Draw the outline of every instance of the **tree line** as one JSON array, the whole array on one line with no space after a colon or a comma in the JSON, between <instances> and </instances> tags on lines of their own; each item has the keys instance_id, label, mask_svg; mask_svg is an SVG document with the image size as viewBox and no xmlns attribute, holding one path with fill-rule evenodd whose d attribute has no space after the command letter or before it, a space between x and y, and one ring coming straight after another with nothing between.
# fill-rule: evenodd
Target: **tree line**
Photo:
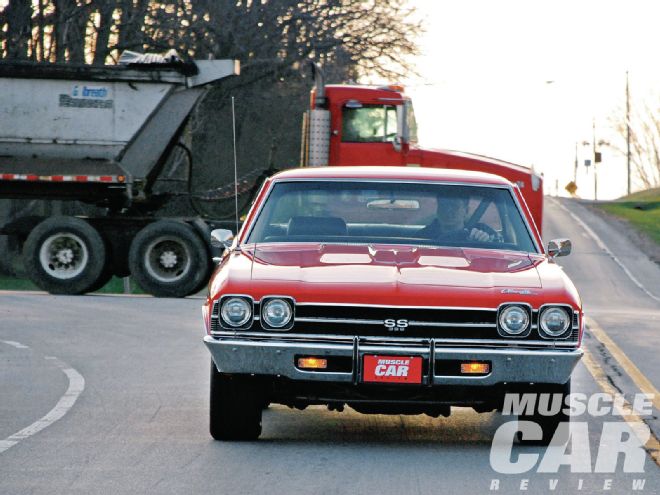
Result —
<instances>
[{"instance_id":1,"label":"tree line","mask_svg":"<svg viewBox=\"0 0 660 495\"><path fill-rule=\"evenodd\" d=\"M411 56L417 53L416 39L421 27L418 21L411 20L412 10L405 0L9 0L5 4L0 0L0 59L52 63L104 65L116 63L124 50L146 53L164 53L174 48L183 59L238 59L241 63L241 75L222 82L213 88L191 120L195 172L193 188L224 187L233 180L233 147L231 97L235 99L239 176L260 170L295 166L299 163L302 113L306 110L312 81L304 72L307 61L316 61L324 67L329 83L354 81L367 74L394 81L411 72ZM218 215L218 205L208 205Z\"/></svg>"}]
</instances>

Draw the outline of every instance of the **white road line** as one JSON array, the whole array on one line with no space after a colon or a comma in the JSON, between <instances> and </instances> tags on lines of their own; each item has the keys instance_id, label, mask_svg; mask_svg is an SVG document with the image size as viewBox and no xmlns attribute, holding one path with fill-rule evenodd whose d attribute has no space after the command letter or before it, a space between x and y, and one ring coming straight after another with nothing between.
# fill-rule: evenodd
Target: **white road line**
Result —
<instances>
[{"instance_id":1,"label":"white road line","mask_svg":"<svg viewBox=\"0 0 660 495\"><path fill-rule=\"evenodd\" d=\"M620 266L620 267L633 283L650 297L660 303L660 298L649 291L612 252L600 238L585 222L554 198L548 198L560 208L570 215L574 220L580 224L588 235L595 241L599 248L606 252L611 257L614 262Z\"/></svg>"},{"instance_id":2,"label":"white road line","mask_svg":"<svg viewBox=\"0 0 660 495\"><path fill-rule=\"evenodd\" d=\"M59 420L72 408L85 386L85 381L82 375L62 361L49 355L45 359L55 364L67 376L69 383L67 390L54 407L44 416L25 428L1 441L0 439L0 455L4 452L21 441L39 432ZM20 343L22 347L18 347L13 344L20 344L12 341L2 341L18 348L30 348Z\"/></svg>"},{"instance_id":3,"label":"white road line","mask_svg":"<svg viewBox=\"0 0 660 495\"><path fill-rule=\"evenodd\" d=\"M29 349L29 347L25 345L15 341L1 341L6 344L14 347L18 349Z\"/></svg>"}]
</instances>

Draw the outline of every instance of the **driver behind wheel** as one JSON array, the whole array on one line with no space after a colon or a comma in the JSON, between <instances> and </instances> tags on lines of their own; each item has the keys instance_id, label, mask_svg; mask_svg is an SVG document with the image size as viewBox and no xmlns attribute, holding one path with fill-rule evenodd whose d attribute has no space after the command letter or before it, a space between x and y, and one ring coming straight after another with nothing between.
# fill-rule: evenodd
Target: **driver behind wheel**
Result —
<instances>
[{"instance_id":1,"label":"driver behind wheel","mask_svg":"<svg viewBox=\"0 0 660 495\"><path fill-rule=\"evenodd\" d=\"M473 226L467 226L469 198L456 195L444 195L437 198L437 209L436 218L419 232L420 237L445 241L459 241L492 242L498 239L497 232L485 224L478 223Z\"/></svg>"}]
</instances>

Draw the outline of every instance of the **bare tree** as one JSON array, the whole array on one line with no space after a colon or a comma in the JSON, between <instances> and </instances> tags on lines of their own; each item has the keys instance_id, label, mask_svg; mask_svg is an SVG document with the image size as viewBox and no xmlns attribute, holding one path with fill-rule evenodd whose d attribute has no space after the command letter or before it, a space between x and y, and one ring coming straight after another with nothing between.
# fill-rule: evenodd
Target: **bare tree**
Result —
<instances>
[{"instance_id":1,"label":"bare tree","mask_svg":"<svg viewBox=\"0 0 660 495\"><path fill-rule=\"evenodd\" d=\"M660 96L656 95L644 101L631 101L628 126L630 126L630 158L632 171L639 184L645 189L656 187L660 187ZM616 130L619 137L612 145L616 151L625 156L627 152L626 138L627 134L627 127L624 111L618 111L610 119L611 126Z\"/></svg>"},{"instance_id":2,"label":"bare tree","mask_svg":"<svg viewBox=\"0 0 660 495\"><path fill-rule=\"evenodd\" d=\"M31 29L32 7L29 1L21 0L10 0L3 12L4 21L7 26L7 31L5 43L5 49L8 58L19 59L28 59L28 47L31 36Z\"/></svg>"},{"instance_id":3,"label":"bare tree","mask_svg":"<svg viewBox=\"0 0 660 495\"><path fill-rule=\"evenodd\" d=\"M193 118L194 136L195 181L200 187L231 182L232 158L231 96L235 96L239 173L248 174L273 167L282 168L296 165L299 158L300 123L309 98L310 80L303 71L308 61L321 62L329 82L354 81L367 74L395 80L411 72L410 56L417 52L415 40L421 29L419 23L410 20L412 11L404 0L11 0L4 8L0 6L0 59L30 59L43 62L103 64L117 62L121 51L162 52L174 48L184 58L232 58L241 61L241 77L224 81L213 90Z\"/></svg>"}]
</instances>

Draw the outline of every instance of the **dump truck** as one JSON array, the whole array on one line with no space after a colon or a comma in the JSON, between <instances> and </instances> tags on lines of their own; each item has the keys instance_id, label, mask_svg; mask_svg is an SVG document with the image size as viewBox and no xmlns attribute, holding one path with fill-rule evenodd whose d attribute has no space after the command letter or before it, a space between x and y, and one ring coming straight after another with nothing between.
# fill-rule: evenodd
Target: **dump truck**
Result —
<instances>
[{"instance_id":1,"label":"dump truck","mask_svg":"<svg viewBox=\"0 0 660 495\"><path fill-rule=\"evenodd\" d=\"M157 296L183 297L203 288L212 269L209 233L213 228L227 228L227 222L198 215L187 217L157 217L152 213L169 200L168 194L154 194L154 186L176 148L183 149L190 158L190 151L181 141L188 118L213 82L239 73L239 64L232 60L209 60L184 62L175 57L135 56L116 66L82 66L0 62L0 198L78 200L104 208L102 214L82 216L19 216L0 228L0 234L12 235L22 247L24 267L31 281L50 293L79 294L98 289L113 276L132 276L145 291ZM336 84L326 85L322 70L312 63L314 86L310 93L310 108L304 115L300 166L380 165L433 167L472 170L497 174L517 184L540 232L542 224L543 193L542 178L530 168L483 156L454 151L422 148L417 144L417 126L411 99L398 84L379 87ZM254 171L213 191L210 200L233 196L236 190L244 196L255 191L266 174Z\"/></svg>"},{"instance_id":2,"label":"dump truck","mask_svg":"<svg viewBox=\"0 0 660 495\"><path fill-rule=\"evenodd\" d=\"M212 267L209 232L220 225L198 215L187 217L157 217L152 213L168 199L167 194L154 194L154 185L174 151L182 148L190 155L182 140L184 129L191 113L214 82L240 73L239 63L233 60L210 60L184 61L173 55L166 57L135 56L116 66L82 66L20 62L0 62L0 198L80 201L96 206L97 215L20 216L0 227L0 234L15 236L22 246L24 268L31 280L39 287L51 293L79 294L99 289L114 275L123 277L130 274L145 291L157 296L182 297L199 291L207 281Z\"/></svg>"},{"instance_id":3,"label":"dump truck","mask_svg":"<svg viewBox=\"0 0 660 495\"><path fill-rule=\"evenodd\" d=\"M412 99L405 94L405 87L395 84L375 87L362 85L326 84L323 72L316 64L311 64L314 81L314 87L310 94L310 108L303 120L303 132L304 140L301 153L302 164L310 166L382 165L458 169L491 173L505 178L518 186L540 234L542 228L543 206L543 178L531 168L489 157L453 150L424 148L418 144L416 123ZM472 212L479 215L484 212Z\"/></svg>"}]
</instances>

